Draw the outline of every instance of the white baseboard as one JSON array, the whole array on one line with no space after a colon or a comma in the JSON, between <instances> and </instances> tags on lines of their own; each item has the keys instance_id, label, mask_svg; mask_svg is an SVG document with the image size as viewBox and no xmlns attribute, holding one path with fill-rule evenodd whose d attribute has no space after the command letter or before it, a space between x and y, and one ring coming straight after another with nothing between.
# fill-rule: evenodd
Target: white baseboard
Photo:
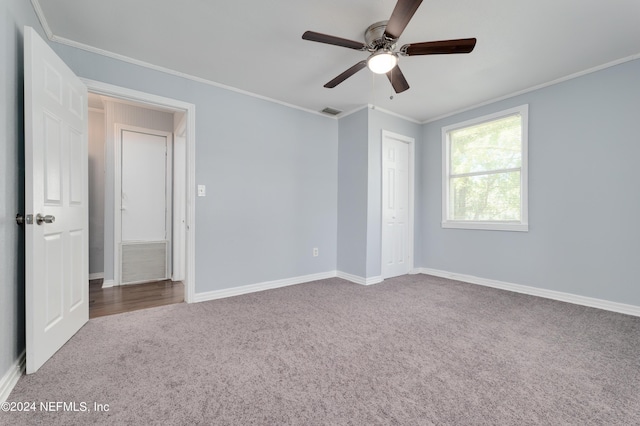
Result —
<instances>
[{"instance_id":1,"label":"white baseboard","mask_svg":"<svg viewBox=\"0 0 640 426\"><path fill-rule=\"evenodd\" d=\"M201 302L229 297L256 292L309 282L336 277L336 271L328 271L328 272L313 274L285 279L264 282L237 287L200 293L195 293L193 302Z\"/></svg>"},{"instance_id":2,"label":"white baseboard","mask_svg":"<svg viewBox=\"0 0 640 426\"><path fill-rule=\"evenodd\" d=\"M640 306L631 305L567 293L523 285L510 283L468 275L427 268L418 268L421 273L465 282L495 288L551 299L574 304L596 308L624 314L640 317Z\"/></svg>"},{"instance_id":3,"label":"white baseboard","mask_svg":"<svg viewBox=\"0 0 640 426\"><path fill-rule=\"evenodd\" d=\"M5 402L8 398L10 394L25 370L25 352L23 351L19 357L4 375L0 380L0 403Z\"/></svg>"},{"instance_id":4,"label":"white baseboard","mask_svg":"<svg viewBox=\"0 0 640 426\"><path fill-rule=\"evenodd\" d=\"M338 277L361 285L372 285L382 282L383 278L380 276L366 278L338 271L327 271L327 272L289 278L280 280L270 281L232 288L200 293L196 293L192 302L200 302L219 299L229 297L256 292L320 280Z\"/></svg>"},{"instance_id":5,"label":"white baseboard","mask_svg":"<svg viewBox=\"0 0 640 426\"><path fill-rule=\"evenodd\" d=\"M371 285L379 283L383 281L383 278L380 276L366 278L359 276L340 271L337 271L336 277L344 279L357 284L364 285Z\"/></svg>"},{"instance_id":6,"label":"white baseboard","mask_svg":"<svg viewBox=\"0 0 640 426\"><path fill-rule=\"evenodd\" d=\"M103 289L106 288L114 287L115 285L115 281L113 280L104 280L102 286Z\"/></svg>"},{"instance_id":7,"label":"white baseboard","mask_svg":"<svg viewBox=\"0 0 640 426\"><path fill-rule=\"evenodd\" d=\"M90 273L89 276L89 280L102 279L104 278L104 272L99 272L97 273Z\"/></svg>"}]
</instances>

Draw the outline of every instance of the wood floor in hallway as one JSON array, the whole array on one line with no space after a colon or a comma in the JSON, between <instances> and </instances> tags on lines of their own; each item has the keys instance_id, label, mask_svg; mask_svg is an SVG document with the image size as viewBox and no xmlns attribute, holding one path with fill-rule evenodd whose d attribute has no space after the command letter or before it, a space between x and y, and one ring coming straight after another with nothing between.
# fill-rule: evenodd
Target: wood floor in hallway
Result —
<instances>
[{"instance_id":1,"label":"wood floor in hallway","mask_svg":"<svg viewBox=\"0 0 640 426\"><path fill-rule=\"evenodd\" d=\"M89 317L93 318L154 307L184 302L184 284L178 281L174 283L170 280L139 284L118 286L109 288L102 289L102 279L98 279L89 281Z\"/></svg>"}]
</instances>

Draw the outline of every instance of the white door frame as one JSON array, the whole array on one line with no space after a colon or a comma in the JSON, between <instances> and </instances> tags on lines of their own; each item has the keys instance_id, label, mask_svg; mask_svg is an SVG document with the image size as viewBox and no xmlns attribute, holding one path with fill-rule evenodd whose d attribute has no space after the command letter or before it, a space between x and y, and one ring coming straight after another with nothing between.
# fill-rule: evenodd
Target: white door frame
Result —
<instances>
[{"instance_id":1,"label":"white door frame","mask_svg":"<svg viewBox=\"0 0 640 426\"><path fill-rule=\"evenodd\" d=\"M381 164L384 153L385 139L391 139L408 144L408 190L409 194L408 199L408 245L407 250L409 261L409 272L413 271L415 263L414 262L414 217L415 195L415 139L410 137L388 131L383 129L381 133ZM382 237L384 224L383 217L383 207L382 202L384 195L382 193L384 174L382 172L381 181L380 213L381 215L380 241L381 241L380 247L381 273L384 279L383 269L384 271L384 242Z\"/></svg>"},{"instance_id":2,"label":"white door frame","mask_svg":"<svg viewBox=\"0 0 640 426\"><path fill-rule=\"evenodd\" d=\"M195 170L195 105L190 103L146 93L89 79L81 78L90 92L115 98L122 100L145 105L151 108L158 108L167 109L174 112L182 112L186 114L186 174L187 178L186 205L186 268L184 281L185 289L185 302L190 303L195 302Z\"/></svg>"},{"instance_id":3,"label":"white door frame","mask_svg":"<svg viewBox=\"0 0 640 426\"><path fill-rule=\"evenodd\" d=\"M145 128L137 126L119 123L114 123L114 149L115 153L114 160L114 176L115 180L114 189L114 277L115 285L122 285L122 254L121 250L122 238L122 145L122 130L149 134L166 137L167 143L167 147L165 177L166 190L165 207L172 207L174 202L173 197L173 171L172 167L173 159L173 133L159 130ZM167 208L165 219L165 238L168 242L168 246L166 264L166 276L171 277L171 254L174 250L172 234L171 230L173 225L172 212L172 208Z\"/></svg>"},{"instance_id":4,"label":"white door frame","mask_svg":"<svg viewBox=\"0 0 640 426\"><path fill-rule=\"evenodd\" d=\"M174 115L173 156L173 196L179 199L185 199L186 181L186 118L186 113L179 116ZM171 273L172 280L177 281L183 281L185 270L184 260L186 231L184 227L186 222L185 216L186 210L186 206L183 202L181 206L173 211L172 235L173 243Z\"/></svg>"}]
</instances>

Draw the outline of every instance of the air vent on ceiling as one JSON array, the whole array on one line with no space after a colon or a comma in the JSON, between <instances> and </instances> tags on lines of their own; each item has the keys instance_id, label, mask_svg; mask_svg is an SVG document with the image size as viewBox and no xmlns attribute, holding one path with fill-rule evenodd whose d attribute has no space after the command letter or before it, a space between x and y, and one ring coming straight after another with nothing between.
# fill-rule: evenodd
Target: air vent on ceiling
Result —
<instances>
[{"instance_id":1,"label":"air vent on ceiling","mask_svg":"<svg viewBox=\"0 0 640 426\"><path fill-rule=\"evenodd\" d=\"M335 116L343 112L343 111L335 109L336 108L326 107L320 112L327 114Z\"/></svg>"}]
</instances>

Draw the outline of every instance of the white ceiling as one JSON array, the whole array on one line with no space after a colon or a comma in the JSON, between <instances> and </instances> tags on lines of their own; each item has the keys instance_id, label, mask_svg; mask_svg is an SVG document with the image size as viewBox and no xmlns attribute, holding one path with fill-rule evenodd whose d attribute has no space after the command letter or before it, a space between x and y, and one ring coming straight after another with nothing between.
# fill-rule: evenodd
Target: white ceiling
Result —
<instances>
[{"instance_id":1,"label":"white ceiling","mask_svg":"<svg viewBox=\"0 0 640 426\"><path fill-rule=\"evenodd\" d=\"M388 19L395 5L395 0L120 0L32 0L46 29L57 41L99 49L313 111L329 106L347 112L368 103L421 122L538 86L607 64L638 56L640 52L640 0L428 0L423 2L400 38L398 45L443 39L477 37L476 49L471 54L401 57L399 64L412 88L396 96L385 75L375 76L366 68L333 89L325 89L322 85L368 55L364 52L302 40L303 31L308 30L360 41L367 26L377 21Z\"/></svg>"}]
</instances>

